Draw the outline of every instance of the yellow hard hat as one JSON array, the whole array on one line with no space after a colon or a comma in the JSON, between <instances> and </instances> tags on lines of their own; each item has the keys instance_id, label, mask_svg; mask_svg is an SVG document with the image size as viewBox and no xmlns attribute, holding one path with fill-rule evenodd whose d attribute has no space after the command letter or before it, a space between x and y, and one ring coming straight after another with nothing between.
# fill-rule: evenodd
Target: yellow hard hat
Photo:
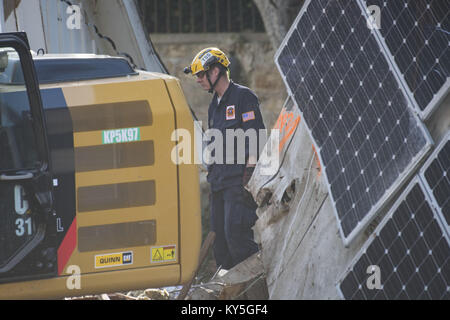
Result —
<instances>
[{"instance_id":1,"label":"yellow hard hat","mask_svg":"<svg viewBox=\"0 0 450 320\"><path fill-rule=\"evenodd\" d=\"M211 48L206 48L200 51L194 58L190 66L184 69L184 73L188 74L190 73L194 75L202 71L207 71L214 64L218 63L228 69L230 62L224 52L219 49L214 47L209 47Z\"/></svg>"}]
</instances>

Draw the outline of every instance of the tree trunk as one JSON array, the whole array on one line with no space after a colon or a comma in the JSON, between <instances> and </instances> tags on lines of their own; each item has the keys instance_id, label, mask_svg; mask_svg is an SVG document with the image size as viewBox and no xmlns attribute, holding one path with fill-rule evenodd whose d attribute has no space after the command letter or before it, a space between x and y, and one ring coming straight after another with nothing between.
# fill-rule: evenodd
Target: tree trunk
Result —
<instances>
[{"instance_id":1,"label":"tree trunk","mask_svg":"<svg viewBox=\"0 0 450 320\"><path fill-rule=\"evenodd\" d=\"M277 49L280 45L286 34L304 2L304 0L253 0L259 10L265 26L265 28L271 42L273 48Z\"/></svg>"}]
</instances>

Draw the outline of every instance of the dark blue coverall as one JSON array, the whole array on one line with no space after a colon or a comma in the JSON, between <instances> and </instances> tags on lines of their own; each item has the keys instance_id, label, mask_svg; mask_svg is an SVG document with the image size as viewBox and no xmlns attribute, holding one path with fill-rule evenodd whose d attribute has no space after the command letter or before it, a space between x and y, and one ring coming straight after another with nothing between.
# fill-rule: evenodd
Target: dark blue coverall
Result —
<instances>
[{"instance_id":1,"label":"dark blue coverall","mask_svg":"<svg viewBox=\"0 0 450 320\"><path fill-rule=\"evenodd\" d=\"M209 127L222 131L223 141L223 152L224 158L222 164L214 163L208 166L208 175L207 179L211 186L210 207L210 216L211 230L217 234L213 248L217 265L228 270L258 251L258 245L254 242L252 228L257 219L256 210L257 206L250 194L243 188L243 177L246 164L238 164L237 151L238 144L236 138L234 145L234 164L226 164L226 129L255 129L259 142L259 130L265 128L260 110L257 96L248 88L231 82L219 103L215 94L209 107L208 114ZM247 163L249 152L248 140L245 142L245 163Z\"/></svg>"}]
</instances>

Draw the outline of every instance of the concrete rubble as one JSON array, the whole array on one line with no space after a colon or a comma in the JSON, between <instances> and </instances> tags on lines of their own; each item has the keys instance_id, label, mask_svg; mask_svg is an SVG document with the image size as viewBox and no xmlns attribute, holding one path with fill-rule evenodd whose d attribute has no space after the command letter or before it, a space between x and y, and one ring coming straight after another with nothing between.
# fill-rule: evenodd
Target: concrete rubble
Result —
<instances>
[{"instance_id":1,"label":"concrete rubble","mask_svg":"<svg viewBox=\"0 0 450 320\"><path fill-rule=\"evenodd\" d=\"M194 285L190 291L187 298L189 300L231 300L235 299L242 300L263 300L268 299L268 294L265 279L265 273L261 256L261 253L256 253L244 261L229 270L220 270L209 282L200 284Z\"/></svg>"}]
</instances>

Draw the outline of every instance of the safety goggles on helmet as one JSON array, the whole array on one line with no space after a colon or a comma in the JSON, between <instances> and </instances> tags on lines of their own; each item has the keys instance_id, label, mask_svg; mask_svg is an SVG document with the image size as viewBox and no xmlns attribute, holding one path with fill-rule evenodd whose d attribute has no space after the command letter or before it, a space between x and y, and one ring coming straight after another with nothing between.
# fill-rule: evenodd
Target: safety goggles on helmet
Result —
<instances>
[{"instance_id":1,"label":"safety goggles on helmet","mask_svg":"<svg viewBox=\"0 0 450 320\"><path fill-rule=\"evenodd\" d=\"M230 62L225 54L221 50L217 48L211 47L212 48L207 48L200 51L194 58L190 66L184 69L184 73L189 74L195 75L202 71L208 71L212 65L216 64L220 64L227 69L229 68Z\"/></svg>"}]
</instances>

